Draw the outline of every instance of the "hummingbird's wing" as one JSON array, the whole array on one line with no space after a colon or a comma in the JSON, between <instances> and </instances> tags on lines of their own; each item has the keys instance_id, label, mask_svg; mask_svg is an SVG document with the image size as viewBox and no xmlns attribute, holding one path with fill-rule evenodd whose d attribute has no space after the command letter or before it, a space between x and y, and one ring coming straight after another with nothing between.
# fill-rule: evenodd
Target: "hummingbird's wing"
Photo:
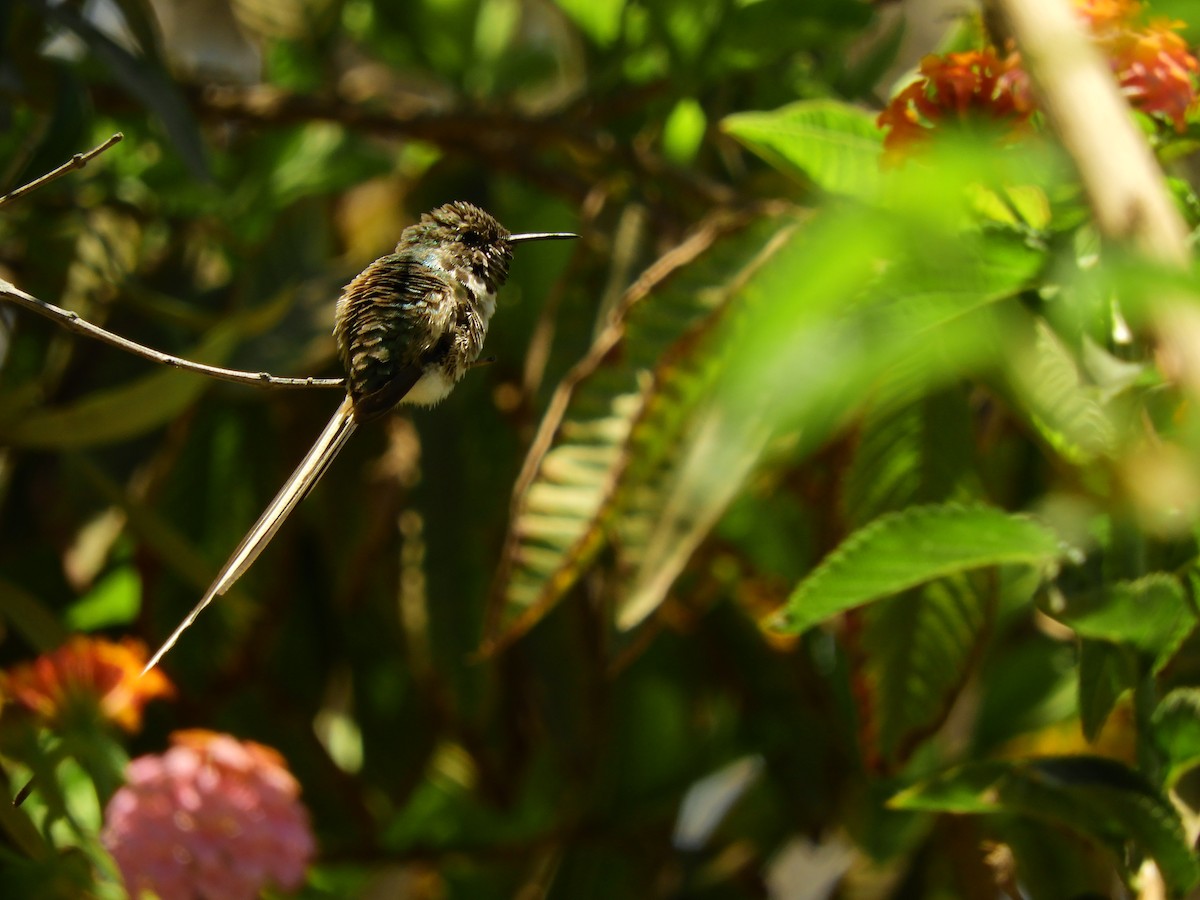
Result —
<instances>
[{"instance_id":1,"label":"hummingbird's wing","mask_svg":"<svg viewBox=\"0 0 1200 900\"><path fill-rule=\"evenodd\" d=\"M359 423L388 413L407 395L427 367L446 354L452 345L455 307L450 301L450 288L445 276L441 275L410 251L382 257L367 267L344 288L337 305L335 336Z\"/></svg>"},{"instance_id":2,"label":"hummingbird's wing","mask_svg":"<svg viewBox=\"0 0 1200 900\"><path fill-rule=\"evenodd\" d=\"M223 594L238 580L257 558L273 537L288 516L319 480L356 428L351 398L347 396L299 465L233 553L201 600L171 634L146 665L143 674L153 668L197 617L215 597Z\"/></svg>"}]
</instances>

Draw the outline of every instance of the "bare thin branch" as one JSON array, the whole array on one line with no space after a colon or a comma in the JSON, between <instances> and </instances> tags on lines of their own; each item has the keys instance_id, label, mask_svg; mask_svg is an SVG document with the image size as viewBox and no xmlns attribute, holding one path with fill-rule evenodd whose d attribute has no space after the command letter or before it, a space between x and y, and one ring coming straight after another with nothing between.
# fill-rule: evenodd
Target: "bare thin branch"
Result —
<instances>
[{"instance_id":1,"label":"bare thin branch","mask_svg":"<svg viewBox=\"0 0 1200 900\"><path fill-rule=\"evenodd\" d=\"M99 145L85 152L77 153L68 161L55 169L12 191L0 197L0 207L59 178L71 171L82 168L88 164L92 159L119 143L124 137L119 131Z\"/></svg>"},{"instance_id":2,"label":"bare thin branch","mask_svg":"<svg viewBox=\"0 0 1200 900\"><path fill-rule=\"evenodd\" d=\"M49 304L19 289L7 281L0 279L0 298L7 299L24 308L51 319L67 330L93 338L156 363L204 375L214 379L269 388L344 388L344 382L341 378L279 377L263 372L256 373L213 366L195 362L150 348L91 324L74 313Z\"/></svg>"}]
</instances>

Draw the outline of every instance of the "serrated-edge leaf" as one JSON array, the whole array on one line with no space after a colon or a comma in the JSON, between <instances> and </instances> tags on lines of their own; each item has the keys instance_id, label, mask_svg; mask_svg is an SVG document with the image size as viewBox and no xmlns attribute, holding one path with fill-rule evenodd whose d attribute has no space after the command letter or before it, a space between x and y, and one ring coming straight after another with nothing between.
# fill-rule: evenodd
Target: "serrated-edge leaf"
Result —
<instances>
[{"instance_id":1,"label":"serrated-edge leaf","mask_svg":"<svg viewBox=\"0 0 1200 900\"><path fill-rule=\"evenodd\" d=\"M1075 358L1046 320L1038 318L1034 321L1035 333L1033 347L1014 369L1015 380L1024 395L1031 421L1049 444L1066 459L1077 464L1084 464L1113 452L1116 441L1116 431L1103 403L1101 390L1085 383Z\"/></svg>"},{"instance_id":2,"label":"serrated-edge leaf","mask_svg":"<svg viewBox=\"0 0 1200 900\"><path fill-rule=\"evenodd\" d=\"M879 753L887 760L903 761L921 738L933 732L944 720L964 683L985 636L991 610L985 586L979 578L962 574L938 580L913 591L877 604L866 611L866 627L863 640L867 650L868 689L871 697L869 714Z\"/></svg>"},{"instance_id":3,"label":"serrated-edge leaf","mask_svg":"<svg viewBox=\"0 0 1200 900\"><path fill-rule=\"evenodd\" d=\"M826 191L860 197L872 197L877 194L882 178L879 166L882 147L882 134L871 113L850 105L829 100L799 101L770 112L744 112L728 116L721 123L721 128L775 168L789 175L811 181Z\"/></svg>"},{"instance_id":4,"label":"serrated-edge leaf","mask_svg":"<svg viewBox=\"0 0 1200 900\"><path fill-rule=\"evenodd\" d=\"M894 808L916 811L979 814L1004 812L1021 814L1056 821L1112 847L1119 855L1125 840L1132 840L1157 861L1164 878L1175 894L1184 892L1200 881L1200 864L1191 850L1177 811L1134 771L1113 760L1100 757L1074 756L1012 761L987 761L968 763L925 780L895 795L888 804Z\"/></svg>"},{"instance_id":5,"label":"serrated-edge leaf","mask_svg":"<svg viewBox=\"0 0 1200 900\"><path fill-rule=\"evenodd\" d=\"M844 481L841 500L846 520L857 529L877 516L916 503L941 502L954 498L970 467L971 442L970 413L964 392L945 392L924 397L913 396L921 387L910 388L903 380L904 370L882 387L865 416L856 439L855 453Z\"/></svg>"},{"instance_id":6,"label":"serrated-edge leaf","mask_svg":"<svg viewBox=\"0 0 1200 900\"><path fill-rule=\"evenodd\" d=\"M1107 584L1094 591L1062 595L1057 607L1047 609L1048 614L1067 625L1083 637L1131 647L1152 661L1153 672L1160 672L1196 626L1196 614L1179 579L1169 573L1156 571L1136 580Z\"/></svg>"},{"instance_id":7,"label":"serrated-edge leaf","mask_svg":"<svg viewBox=\"0 0 1200 900\"><path fill-rule=\"evenodd\" d=\"M777 205L751 214L716 215L646 271L626 293L609 325L598 335L589 352L559 384L516 484L510 516L509 533L491 597L484 652L490 652L525 632L573 585L581 570L602 545L618 489L632 456L632 441L645 442L649 427L638 425L657 405L654 400L667 386L687 349L717 320L713 316L730 301L730 291L698 290L712 281L681 286L698 262L702 267L720 258L727 284L734 284L746 268L761 264L761 255L779 243L779 233L795 228L791 208ZM551 546L527 532L530 516L554 516L564 528Z\"/></svg>"},{"instance_id":8,"label":"serrated-edge leaf","mask_svg":"<svg viewBox=\"0 0 1200 900\"><path fill-rule=\"evenodd\" d=\"M883 516L851 535L796 587L783 609L772 616L767 626L787 633L798 633L842 612L947 575L992 565L1019 564L1050 568L1068 552L1056 534L1034 519L982 505L943 504L910 508Z\"/></svg>"},{"instance_id":9,"label":"serrated-edge leaf","mask_svg":"<svg viewBox=\"0 0 1200 900\"><path fill-rule=\"evenodd\" d=\"M1172 690L1159 704L1152 715L1152 739L1168 762L1165 783L1169 789L1188 771L1200 764L1200 688L1189 687Z\"/></svg>"}]
</instances>

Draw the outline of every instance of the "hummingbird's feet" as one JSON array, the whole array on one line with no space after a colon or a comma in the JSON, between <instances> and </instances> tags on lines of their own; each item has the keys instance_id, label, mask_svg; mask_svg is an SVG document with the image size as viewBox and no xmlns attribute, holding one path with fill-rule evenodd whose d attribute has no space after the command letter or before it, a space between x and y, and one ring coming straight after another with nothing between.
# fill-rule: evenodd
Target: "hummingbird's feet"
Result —
<instances>
[{"instance_id":1,"label":"hummingbird's feet","mask_svg":"<svg viewBox=\"0 0 1200 900\"><path fill-rule=\"evenodd\" d=\"M495 363L497 361L497 357L493 356L488 356L476 360L471 364L471 368L481 367Z\"/></svg>"}]
</instances>

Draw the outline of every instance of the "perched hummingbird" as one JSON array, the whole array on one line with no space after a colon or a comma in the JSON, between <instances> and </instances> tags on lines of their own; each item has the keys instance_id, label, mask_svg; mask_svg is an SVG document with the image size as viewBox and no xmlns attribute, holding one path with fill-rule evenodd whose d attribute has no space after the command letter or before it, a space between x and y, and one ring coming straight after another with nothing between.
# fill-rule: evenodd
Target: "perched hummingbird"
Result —
<instances>
[{"instance_id":1,"label":"perched hummingbird","mask_svg":"<svg viewBox=\"0 0 1200 900\"><path fill-rule=\"evenodd\" d=\"M336 306L334 333L346 375L347 396L290 478L241 542L201 600L161 646L142 671L150 671L214 598L225 593L249 568L294 509L317 482L360 423L376 418L403 404L431 406L444 399L480 355L500 287L506 282L513 245L528 241L576 238L570 233L511 234L484 210L465 202L451 202L423 215L419 222L404 229L394 252L375 261L345 286Z\"/></svg>"}]
</instances>

